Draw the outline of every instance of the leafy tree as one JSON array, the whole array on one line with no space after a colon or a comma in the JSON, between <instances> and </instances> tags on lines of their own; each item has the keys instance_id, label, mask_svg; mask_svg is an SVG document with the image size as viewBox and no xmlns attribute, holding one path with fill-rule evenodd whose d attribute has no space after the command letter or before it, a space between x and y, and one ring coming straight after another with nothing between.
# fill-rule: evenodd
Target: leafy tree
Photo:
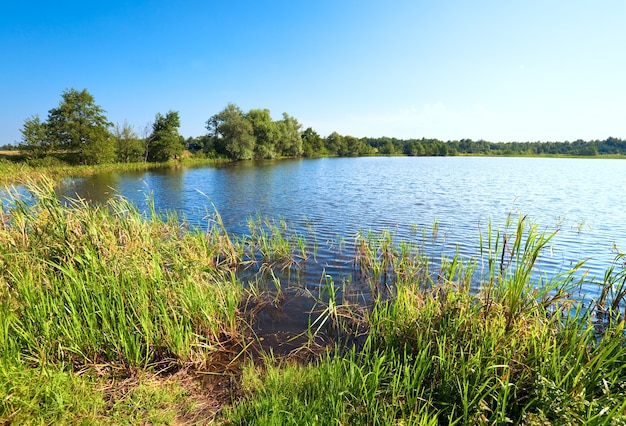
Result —
<instances>
[{"instance_id":1,"label":"leafy tree","mask_svg":"<svg viewBox=\"0 0 626 426\"><path fill-rule=\"evenodd\" d=\"M52 148L49 137L48 139L47 123L41 122L39 116L35 115L25 120L24 123L23 128L20 130L22 134L22 140L20 146L20 150L24 151L27 155L35 157L41 157L51 152Z\"/></svg>"},{"instance_id":2,"label":"leafy tree","mask_svg":"<svg viewBox=\"0 0 626 426\"><path fill-rule=\"evenodd\" d=\"M281 155L295 157L300 157L303 153L303 143L300 130L302 126L297 120L296 118L290 116L286 113L283 113L283 120L278 122L279 135L279 141L277 145L277 150Z\"/></svg>"},{"instance_id":3,"label":"leafy tree","mask_svg":"<svg viewBox=\"0 0 626 426\"><path fill-rule=\"evenodd\" d=\"M113 135L116 142L117 152L117 158L119 162L139 162L145 160L145 150L144 141L140 139L134 129L126 122L121 126L117 123L113 130Z\"/></svg>"},{"instance_id":4,"label":"leafy tree","mask_svg":"<svg viewBox=\"0 0 626 426\"><path fill-rule=\"evenodd\" d=\"M575 152L575 154L583 156L597 156L599 153L595 143L593 142L587 142L580 140L577 141L577 149Z\"/></svg>"},{"instance_id":5,"label":"leafy tree","mask_svg":"<svg viewBox=\"0 0 626 426\"><path fill-rule=\"evenodd\" d=\"M366 144L361 140L355 137L351 136L344 136L344 139L346 147L345 152L341 155L350 156L355 156L368 155L374 152L374 149L370 146Z\"/></svg>"},{"instance_id":6,"label":"leafy tree","mask_svg":"<svg viewBox=\"0 0 626 426\"><path fill-rule=\"evenodd\" d=\"M276 143L279 137L279 129L276 122L272 121L269 109L251 109L246 115L247 120L251 123L255 140L254 156L257 158L270 159L276 157Z\"/></svg>"},{"instance_id":7,"label":"leafy tree","mask_svg":"<svg viewBox=\"0 0 626 426\"><path fill-rule=\"evenodd\" d=\"M205 127L207 130L206 138L204 140L203 151L207 156L216 158L223 156L228 156L226 151L218 128L220 123L218 119L218 114L215 114L208 119Z\"/></svg>"},{"instance_id":8,"label":"leafy tree","mask_svg":"<svg viewBox=\"0 0 626 426\"><path fill-rule=\"evenodd\" d=\"M406 144L405 147L404 153L407 155L412 156L421 156L425 155L425 151L424 147L420 142L416 140L412 140L412 141Z\"/></svg>"},{"instance_id":9,"label":"leafy tree","mask_svg":"<svg viewBox=\"0 0 626 426\"><path fill-rule=\"evenodd\" d=\"M213 137L215 150L218 152L222 151L226 153L229 158L235 160L253 159L256 140L252 124L246 117L240 108L234 104L229 103L226 108L219 113L211 117L207 122L207 129Z\"/></svg>"},{"instance_id":10,"label":"leafy tree","mask_svg":"<svg viewBox=\"0 0 626 426\"><path fill-rule=\"evenodd\" d=\"M219 149L216 145L216 139L210 134L206 134L196 138L196 143L201 147L203 155L209 158L216 158L225 157L226 153L223 149Z\"/></svg>"},{"instance_id":11,"label":"leafy tree","mask_svg":"<svg viewBox=\"0 0 626 426\"><path fill-rule=\"evenodd\" d=\"M325 138L325 146L328 153L332 155L345 155L347 149L345 141L343 136L336 132L334 132Z\"/></svg>"},{"instance_id":12,"label":"leafy tree","mask_svg":"<svg viewBox=\"0 0 626 426\"><path fill-rule=\"evenodd\" d=\"M80 92L74 89L69 89L62 93L62 100L57 108L53 108L49 112L47 126L48 143L51 148L57 148L77 153L79 162L93 164L113 162L116 158L115 142L109 131L111 124L107 119L102 108L96 104L92 95L85 88Z\"/></svg>"},{"instance_id":13,"label":"leafy tree","mask_svg":"<svg viewBox=\"0 0 626 426\"><path fill-rule=\"evenodd\" d=\"M175 158L182 153L184 146L184 140L179 133L180 122L179 113L171 110L164 116L159 113L156 114L154 122L152 126L152 134L147 138L148 144L147 157L149 161L166 161L173 157Z\"/></svg>"},{"instance_id":14,"label":"leafy tree","mask_svg":"<svg viewBox=\"0 0 626 426\"><path fill-rule=\"evenodd\" d=\"M316 132L310 127L303 132L301 136L303 143L303 155L306 157L312 157L316 155L322 155L326 153L324 142L320 135Z\"/></svg>"},{"instance_id":15,"label":"leafy tree","mask_svg":"<svg viewBox=\"0 0 626 426\"><path fill-rule=\"evenodd\" d=\"M10 143L8 143L0 146L0 151L16 151L20 150L20 147Z\"/></svg>"},{"instance_id":16,"label":"leafy tree","mask_svg":"<svg viewBox=\"0 0 626 426\"><path fill-rule=\"evenodd\" d=\"M383 146L379 148L379 153L386 155L392 155L396 154L395 146L392 140L391 139L387 139L387 140Z\"/></svg>"},{"instance_id":17,"label":"leafy tree","mask_svg":"<svg viewBox=\"0 0 626 426\"><path fill-rule=\"evenodd\" d=\"M105 139L101 139L99 143L94 140L90 143L86 143L81 151L79 151L79 162L87 164L96 164L113 163L117 161L117 155L115 141L111 134L107 132Z\"/></svg>"}]
</instances>

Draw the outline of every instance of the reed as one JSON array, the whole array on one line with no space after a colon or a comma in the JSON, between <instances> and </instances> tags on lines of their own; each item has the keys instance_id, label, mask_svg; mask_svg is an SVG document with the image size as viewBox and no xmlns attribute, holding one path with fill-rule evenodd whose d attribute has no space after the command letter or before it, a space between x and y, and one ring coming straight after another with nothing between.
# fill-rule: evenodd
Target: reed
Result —
<instances>
[{"instance_id":1,"label":"reed","mask_svg":"<svg viewBox=\"0 0 626 426\"><path fill-rule=\"evenodd\" d=\"M30 365L41 367L69 364L76 367L101 365L132 370L173 365L206 365L214 355L230 345L236 348L240 334L238 308L243 289L231 269L218 261L232 257L230 245L212 245L212 238L200 233L183 232L175 215L164 219L155 214L146 217L125 200L115 199L105 206L90 206L81 200L69 200L62 205L50 186L29 186L32 198L29 202L20 198L11 198L0 232L2 271L0 275L0 311L2 315L3 332L0 336L0 353L3 357L14 356Z\"/></svg>"},{"instance_id":2,"label":"reed","mask_svg":"<svg viewBox=\"0 0 626 426\"><path fill-rule=\"evenodd\" d=\"M425 256L422 243L414 241L396 241L393 234L388 231L384 231L377 235L371 232L366 233L358 232L355 238L354 248L355 252L354 261L354 269L357 279L368 284L371 292L371 296L374 301L384 298L392 297L395 290L395 282L400 281L410 281L419 282L422 286L427 287L431 285L436 277L431 276L430 267L432 260Z\"/></svg>"},{"instance_id":3,"label":"reed","mask_svg":"<svg viewBox=\"0 0 626 426\"><path fill-rule=\"evenodd\" d=\"M326 343L331 342L342 345L359 339L367 331L367 313L365 307L348 299L346 292L347 283L344 281L342 286L338 286L329 275L325 275L324 284L320 287L317 295L311 295L315 300L315 307L310 311L309 328L305 333L308 335L310 347L315 347L318 342Z\"/></svg>"},{"instance_id":4,"label":"reed","mask_svg":"<svg viewBox=\"0 0 626 426\"><path fill-rule=\"evenodd\" d=\"M70 165L54 157L46 157L42 159L31 159L27 161L19 161L15 162L0 158L0 186L4 185L6 186L18 183L22 184L35 180L41 181L52 178L86 176L93 175L99 173L133 171L154 169L152 168L173 167L180 166L180 163L172 160L164 163L147 163L143 162L129 163L118 163L95 165ZM201 164L190 159L182 161L182 164L192 166ZM209 160L204 160L203 164L209 164Z\"/></svg>"},{"instance_id":5,"label":"reed","mask_svg":"<svg viewBox=\"0 0 626 426\"><path fill-rule=\"evenodd\" d=\"M609 321L619 320L621 318L626 318L626 281L626 262L624 261L625 255L620 252L616 257L613 265L610 266L605 273L603 283L600 290L600 295L595 302L598 320L603 323Z\"/></svg>"},{"instance_id":6,"label":"reed","mask_svg":"<svg viewBox=\"0 0 626 426\"><path fill-rule=\"evenodd\" d=\"M400 271L413 269L419 255L399 256L407 249L397 251L394 264L395 297L374 304L367 320L369 332L365 345L347 351L337 350L309 365L264 365L262 374L257 366L250 364L242 377L248 398L228 411L226 424L619 424L626 422L626 345L623 316L616 316L600 330L594 321L596 311L571 298L574 288L582 284L579 264L566 273L548 279L536 271L537 260L553 234L543 234L523 216L500 230L490 231L483 239L488 275L477 268L479 262L463 260L457 255L440 263L439 271L424 283ZM358 262L374 271L382 262L381 252L362 242L356 246ZM611 271L603 285L614 288L613 302L619 297L620 272ZM337 315L338 303L329 303L321 318L329 324ZM318 329L322 320L311 325Z\"/></svg>"},{"instance_id":7,"label":"reed","mask_svg":"<svg viewBox=\"0 0 626 426\"><path fill-rule=\"evenodd\" d=\"M284 219L280 219L277 221L258 216L248 220L249 235L245 237L245 245L247 257L260 268L282 270L287 270L300 267L303 262L306 262L309 256L307 242L305 236L291 230Z\"/></svg>"},{"instance_id":8,"label":"reed","mask_svg":"<svg viewBox=\"0 0 626 426\"><path fill-rule=\"evenodd\" d=\"M239 380L242 395L217 420L224 424L543 424L626 424L626 353L625 322L626 274L621 253L605 275L597 300L588 305L574 297L586 281L582 261L564 273L548 277L539 268L542 253L550 246L554 234L541 232L527 217L510 218L500 230L489 225L480 238L481 258L468 260L458 253L435 261L426 257L418 241L398 241L391 232L358 234L354 246L354 270L371 286L372 303L358 305L349 296L350 279L338 283L325 274L317 294L309 293L316 303L307 332L318 356L302 362L278 359L269 354L255 357L250 353L254 308L244 311L246 304L273 295L267 303L282 304L284 275L311 262L307 241L282 221L252 219L249 235L236 238L227 233L218 212L210 214L206 230L188 229L176 214L160 214L153 208L145 213L119 197L97 207L78 199L60 202L48 180L29 184L29 198L10 191L0 213L0 420L18 423L184 423L182 411L192 410L181 386L137 378L175 376L175 371L218 373L247 358ZM133 382L124 391L110 390L125 379ZM240 281L241 273L255 278L247 288ZM343 238L336 250L347 250Z\"/></svg>"}]
</instances>

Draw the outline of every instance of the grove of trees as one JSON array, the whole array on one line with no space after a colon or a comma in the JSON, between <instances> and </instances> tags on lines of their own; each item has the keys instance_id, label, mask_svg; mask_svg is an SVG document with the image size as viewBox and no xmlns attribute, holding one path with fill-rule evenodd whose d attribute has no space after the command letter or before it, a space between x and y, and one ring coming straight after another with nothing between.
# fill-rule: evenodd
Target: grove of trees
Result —
<instances>
[{"instance_id":1,"label":"grove of trees","mask_svg":"<svg viewBox=\"0 0 626 426\"><path fill-rule=\"evenodd\" d=\"M573 156L626 155L626 141L611 136L605 140L562 142L494 142L466 139L445 142L437 139L358 138L333 132L324 138L310 127L304 130L296 118L284 112L281 119L273 120L268 109L252 109L246 112L231 102L223 110L210 117L205 124L206 134L185 139L179 133L180 119L178 111L169 111L164 115L157 113L154 122L139 136L132 126L127 123L114 125L108 121L104 111L87 90L68 89L62 93L59 105L49 110L47 119L43 122L37 114L24 121L20 151L30 158L53 156L74 164L94 164L118 162L160 162L179 157L185 148L196 154L211 158L222 158L231 160L268 159L288 157L391 155L428 156L473 155L566 155Z\"/></svg>"},{"instance_id":2,"label":"grove of trees","mask_svg":"<svg viewBox=\"0 0 626 426\"><path fill-rule=\"evenodd\" d=\"M209 134L199 142L207 154L215 156L224 155L233 160L260 159L271 159L277 157L300 157L304 155L304 141L302 136L301 125L295 118L283 113L282 120L275 121L271 118L269 109L253 109L245 113L237 106L230 102L225 109L209 118L205 125Z\"/></svg>"},{"instance_id":3,"label":"grove of trees","mask_svg":"<svg viewBox=\"0 0 626 426\"><path fill-rule=\"evenodd\" d=\"M26 119L21 130L22 140L19 149L29 157L40 158L52 155L62 158L68 162L79 164L97 164L119 162L154 161L162 161L181 153L184 147L184 139L178 133L179 123L178 112L170 111L164 116L157 114L153 125L152 135L142 140L128 123L121 126L109 122L102 107L96 104L93 96L86 90L68 89L62 93L58 107L49 110L47 120L43 122L37 114Z\"/></svg>"}]
</instances>

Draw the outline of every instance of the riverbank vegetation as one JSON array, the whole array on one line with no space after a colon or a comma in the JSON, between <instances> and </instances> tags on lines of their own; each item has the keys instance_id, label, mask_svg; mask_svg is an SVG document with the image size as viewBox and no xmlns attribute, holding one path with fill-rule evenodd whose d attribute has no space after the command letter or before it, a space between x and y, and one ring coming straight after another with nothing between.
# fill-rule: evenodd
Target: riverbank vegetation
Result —
<instances>
[{"instance_id":1,"label":"riverbank vegetation","mask_svg":"<svg viewBox=\"0 0 626 426\"><path fill-rule=\"evenodd\" d=\"M57 107L50 110L47 119L43 121L36 115L26 119L21 130L22 138L20 149L29 159L41 160L52 157L59 161L70 164L100 164L122 162L156 161L161 162L178 156L183 152L184 140L179 134L180 119L177 111L170 111L164 115L157 113L154 122L144 129L144 136L140 137L129 123L113 125L106 117L104 109L96 103L94 97L86 90L68 89L62 93L62 99Z\"/></svg>"},{"instance_id":2,"label":"riverbank vegetation","mask_svg":"<svg viewBox=\"0 0 626 426\"><path fill-rule=\"evenodd\" d=\"M19 146L3 145L3 149L10 154L19 149L20 155L2 155L6 161L25 162L32 166L56 164L73 165L87 165L116 163L161 162L179 158L185 151L197 157L229 160L270 159L283 157L302 158L329 156L403 155L414 156L443 156L466 155L609 157L622 158L626 155L626 141L612 136L604 140L562 142L492 142L467 139L444 141L432 138L399 139L390 137L367 137L359 138L334 132L324 138L311 127L304 129L295 117L283 112L281 120L273 120L268 109L252 109L246 112L233 103L229 104L221 111L207 118L205 135L184 138L179 132L180 120L178 111L169 111L165 114L157 113L153 123L146 125L140 133L129 123L115 124L108 121L104 110L87 90L68 89L62 93L59 105L49 111L47 119L43 120L37 115L25 119Z\"/></svg>"},{"instance_id":3,"label":"riverbank vegetation","mask_svg":"<svg viewBox=\"0 0 626 426\"><path fill-rule=\"evenodd\" d=\"M54 156L46 157L36 161L28 160L19 161L3 159L0 153L0 186L4 187L13 184L21 184L33 181L51 178L72 177L72 178L92 175L100 173L146 170L167 167L178 167L182 165L204 165L217 164L221 160L207 159L199 159L191 157L184 157L177 160L171 160L164 162L146 162L98 164L94 165L74 165L59 161Z\"/></svg>"},{"instance_id":4,"label":"riverbank vegetation","mask_svg":"<svg viewBox=\"0 0 626 426\"><path fill-rule=\"evenodd\" d=\"M416 241L397 241L392 234L358 234L343 250L353 250L353 273L371 289L364 297L347 298L349 283L336 283L332 276L322 276L315 286L304 285L299 293L313 302L301 345L285 357L271 354L254 328L254 320L265 304L278 311L286 296L280 278L314 260L317 246L282 223L251 218L249 235L234 236L226 233L217 212L209 212L205 229L188 228L183 218L150 210L142 212L120 197L98 207L79 200L59 201L49 180L28 186L29 195L9 194L0 212L0 420L16 424L132 424L369 424L624 424L626 420L626 343L624 331L626 271L620 254L600 284L586 281L583 261L557 276L543 276L536 263L553 238L521 216L501 229L488 228L481 238L481 258L428 259ZM579 299L581 285L597 285L599 295L594 301Z\"/></svg>"}]
</instances>

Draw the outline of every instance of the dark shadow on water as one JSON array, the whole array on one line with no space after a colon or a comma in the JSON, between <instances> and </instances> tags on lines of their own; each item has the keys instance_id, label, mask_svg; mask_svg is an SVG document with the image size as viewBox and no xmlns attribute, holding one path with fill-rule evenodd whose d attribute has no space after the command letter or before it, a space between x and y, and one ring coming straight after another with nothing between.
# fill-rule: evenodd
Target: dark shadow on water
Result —
<instances>
[{"instance_id":1,"label":"dark shadow on water","mask_svg":"<svg viewBox=\"0 0 626 426\"><path fill-rule=\"evenodd\" d=\"M311 259L298 265L283 269L276 265L271 271L261 261L238 272L239 278L253 295L242 306L256 339L259 353L270 352L278 356L294 355L299 358L325 349L357 347L362 347L367 335L366 315L370 311L376 297L383 301L393 296L393 285L378 286L374 293L369 277L362 276L355 269L354 260L346 252L332 262L318 263ZM333 305L339 313L335 318L330 310Z\"/></svg>"}]
</instances>

